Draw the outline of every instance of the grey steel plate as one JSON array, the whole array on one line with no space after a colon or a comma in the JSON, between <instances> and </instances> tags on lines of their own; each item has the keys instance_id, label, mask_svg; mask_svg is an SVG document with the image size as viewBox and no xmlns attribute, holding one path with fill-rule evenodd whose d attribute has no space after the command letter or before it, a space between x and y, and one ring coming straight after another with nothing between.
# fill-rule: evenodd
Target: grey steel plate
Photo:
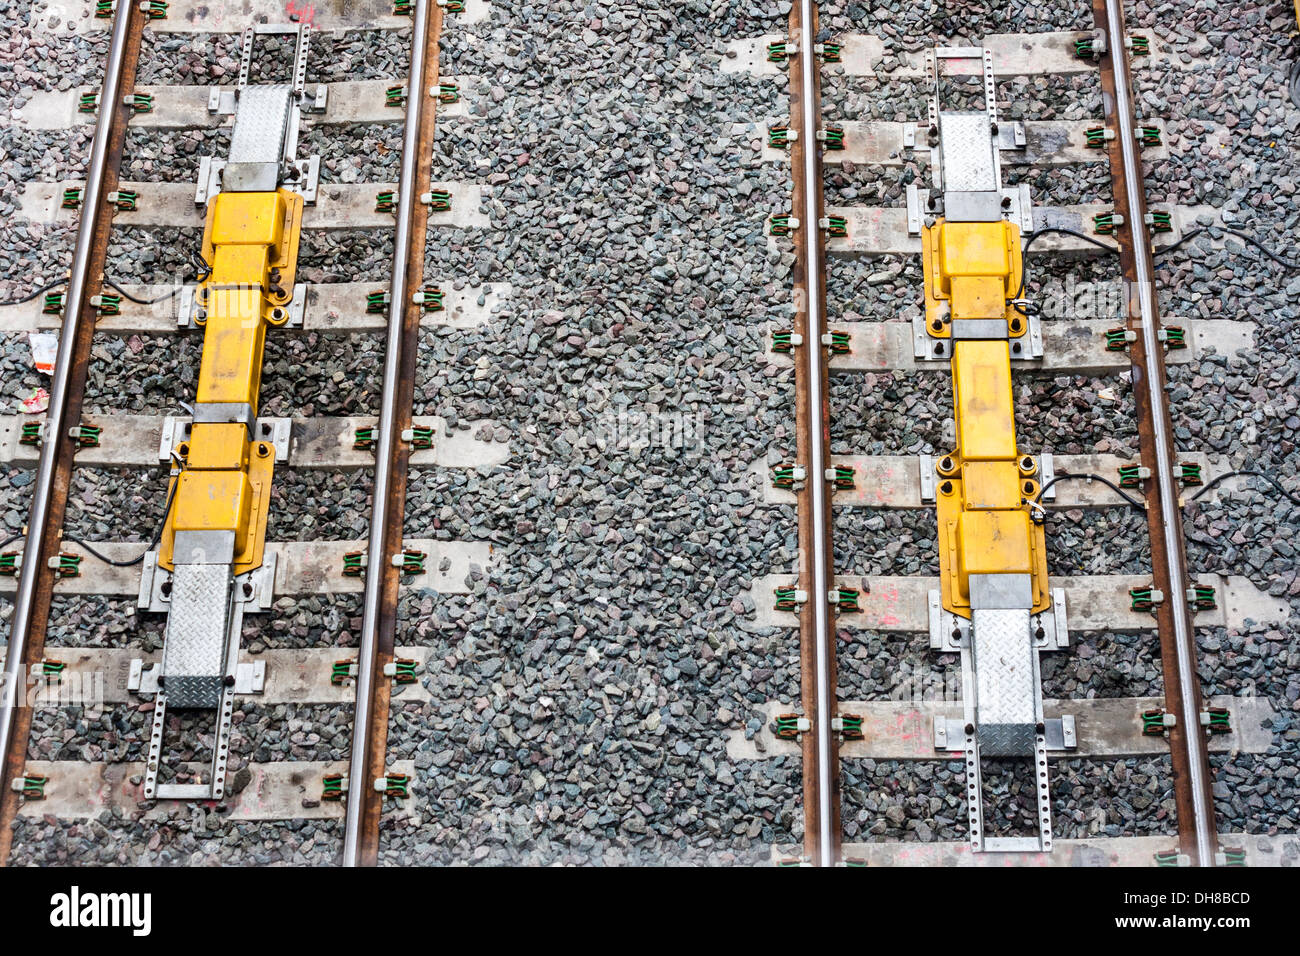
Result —
<instances>
[{"instance_id":1,"label":"grey steel plate","mask_svg":"<svg viewBox=\"0 0 1300 956\"><path fill-rule=\"evenodd\" d=\"M293 91L290 86L248 86L240 90L230 148L222 177L222 190L272 192L278 183L281 162L284 157L285 138L289 130Z\"/></svg>"},{"instance_id":2,"label":"grey steel plate","mask_svg":"<svg viewBox=\"0 0 1300 956\"><path fill-rule=\"evenodd\" d=\"M227 565L177 565L172 576L171 603L163 649L162 668L169 703L176 708L209 708L218 706L226 665L226 646L233 579Z\"/></svg>"},{"instance_id":3,"label":"grey steel plate","mask_svg":"<svg viewBox=\"0 0 1300 956\"><path fill-rule=\"evenodd\" d=\"M1030 611L1026 608L975 609L972 613L972 643L976 681L976 708L981 748L993 756L1004 745L1015 747L1012 753L1032 753L1036 713L1035 661L1030 628Z\"/></svg>"},{"instance_id":4,"label":"grey steel plate","mask_svg":"<svg viewBox=\"0 0 1300 956\"><path fill-rule=\"evenodd\" d=\"M227 160L230 164L253 163L280 163L293 95L292 87L285 85L245 87L240 92Z\"/></svg>"},{"instance_id":5,"label":"grey steel plate","mask_svg":"<svg viewBox=\"0 0 1300 956\"><path fill-rule=\"evenodd\" d=\"M991 132L989 116L985 112L976 113L944 112L940 115L940 143L945 190L951 192L997 191L1000 187L997 154L997 144Z\"/></svg>"}]
</instances>

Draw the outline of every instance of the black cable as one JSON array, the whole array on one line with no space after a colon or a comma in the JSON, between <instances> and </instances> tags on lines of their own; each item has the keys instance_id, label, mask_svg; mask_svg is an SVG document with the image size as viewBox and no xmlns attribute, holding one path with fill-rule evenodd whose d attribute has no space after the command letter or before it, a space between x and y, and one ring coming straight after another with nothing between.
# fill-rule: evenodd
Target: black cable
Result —
<instances>
[{"instance_id":1,"label":"black cable","mask_svg":"<svg viewBox=\"0 0 1300 956\"><path fill-rule=\"evenodd\" d=\"M174 298L180 292L179 288L174 288L163 295L152 299L144 299L136 297L129 293L119 285L111 278L105 277L105 283L120 293L127 299L132 302L143 305L149 305L153 304Z\"/></svg>"},{"instance_id":2,"label":"black cable","mask_svg":"<svg viewBox=\"0 0 1300 956\"><path fill-rule=\"evenodd\" d=\"M191 252L191 264L196 268L196 282L204 282L211 274L212 268L203 257L201 253L195 252Z\"/></svg>"},{"instance_id":3,"label":"black cable","mask_svg":"<svg viewBox=\"0 0 1300 956\"><path fill-rule=\"evenodd\" d=\"M1059 234L1070 235L1084 240L1099 248L1112 253L1118 253L1119 249L1100 241L1094 237L1072 229L1061 227L1045 226L1026 234L1022 248L1022 254L1027 251L1032 244L1039 236L1047 234ZM1013 303L1022 297L1025 289L1026 281L1026 275L1022 264L1022 272L1018 289L1012 300ZM1016 310L1027 316L1031 314L1015 305Z\"/></svg>"},{"instance_id":4,"label":"black cable","mask_svg":"<svg viewBox=\"0 0 1300 956\"><path fill-rule=\"evenodd\" d=\"M1132 507L1141 511L1147 510L1144 504L1128 494L1116 484L1104 477L1096 474L1079 474L1064 472L1060 472L1042 486L1034 500L1034 504L1041 504L1044 493L1059 481L1065 479L1099 481L1107 486L1117 493Z\"/></svg>"},{"instance_id":5,"label":"black cable","mask_svg":"<svg viewBox=\"0 0 1300 956\"><path fill-rule=\"evenodd\" d=\"M18 532L11 535L0 542L0 547L4 547L24 537L23 532Z\"/></svg>"},{"instance_id":6,"label":"black cable","mask_svg":"<svg viewBox=\"0 0 1300 956\"><path fill-rule=\"evenodd\" d=\"M1029 247L1039 236L1047 234L1061 234L1070 235L1084 240L1108 252L1118 253L1119 249L1099 240L1095 237L1069 228L1044 226L1028 234L1025 239L1022 251L1027 251Z\"/></svg>"},{"instance_id":7,"label":"black cable","mask_svg":"<svg viewBox=\"0 0 1300 956\"><path fill-rule=\"evenodd\" d=\"M1300 107L1300 61L1297 61L1292 67L1289 75L1288 88L1290 98L1297 107Z\"/></svg>"},{"instance_id":8,"label":"black cable","mask_svg":"<svg viewBox=\"0 0 1300 956\"><path fill-rule=\"evenodd\" d=\"M1277 479L1266 473L1250 469L1227 472L1217 476L1201 487L1194 496L1188 499L1189 503L1197 500L1223 481L1233 477L1244 476L1261 478L1270 483L1283 496L1295 506L1300 507L1300 498L1285 489Z\"/></svg>"},{"instance_id":9,"label":"black cable","mask_svg":"<svg viewBox=\"0 0 1300 956\"><path fill-rule=\"evenodd\" d=\"M1300 269L1300 262L1292 262L1282 258L1253 236L1230 227L1224 226L1197 228L1184 235L1177 241L1167 246L1154 250L1153 255L1158 256L1172 252L1191 240L1208 231L1212 228L1234 236L1240 239L1248 245L1255 247L1269 259L1286 269Z\"/></svg>"},{"instance_id":10,"label":"black cable","mask_svg":"<svg viewBox=\"0 0 1300 956\"><path fill-rule=\"evenodd\" d=\"M64 284L68 281L65 277L44 285L38 288L29 294L17 299L0 302L0 306L10 306L22 304L30 301L50 290Z\"/></svg>"},{"instance_id":11,"label":"black cable","mask_svg":"<svg viewBox=\"0 0 1300 956\"><path fill-rule=\"evenodd\" d=\"M114 561L98 551L83 539L76 538L65 534L63 540L73 542L80 545L86 551L101 561L113 567L131 567L142 563L146 555L158 547L168 518L176 490L179 485L179 480L175 480L169 490L162 520L148 548L136 558L124 561Z\"/></svg>"}]
</instances>

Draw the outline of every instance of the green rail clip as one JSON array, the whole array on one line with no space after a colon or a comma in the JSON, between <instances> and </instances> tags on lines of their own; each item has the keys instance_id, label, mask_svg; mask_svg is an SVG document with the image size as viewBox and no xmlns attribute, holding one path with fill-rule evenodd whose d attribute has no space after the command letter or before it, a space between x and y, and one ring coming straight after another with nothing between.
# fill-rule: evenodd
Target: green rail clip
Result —
<instances>
[{"instance_id":1,"label":"green rail clip","mask_svg":"<svg viewBox=\"0 0 1300 956\"><path fill-rule=\"evenodd\" d=\"M1187 592L1188 601L1194 610L1217 610L1216 592L1214 586L1204 585L1193 585Z\"/></svg>"},{"instance_id":2,"label":"green rail clip","mask_svg":"<svg viewBox=\"0 0 1300 956\"><path fill-rule=\"evenodd\" d=\"M1231 734L1230 715L1229 709L1218 707L1208 707L1200 719L1210 734Z\"/></svg>"},{"instance_id":3,"label":"green rail clip","mask_svg":"<svg viewBox=\"0 0 1300 956\"><path fill-rule=\"evenodd\" d=\"M381 291L372 292L367 294L367 305L366 312L369 314L379 314L385 312L391 300L389 291Z\"/></svg>"},{"instance_id":4,"label":"green rail clip","mask_svg":"<svg viewBox=\"0 0 1300 956\"><path fill-rule=\"evenodd\" d=\"M90 297L90 304L96 309L98 316L116 316L121 314L122 295L106 293Z\"/></svg>"},{"instance_id":5,"label":"green rail clip","mask_svg":"<svg viewBox=\"0 0 1300 956\"><path fill-rule=\"evenodd\" d=\"M48 782L48 776L42 775L29 774L14 779L12 787L14 791L20 793L25 800L40 800L45 798L45 787Z\"/></svg>"},{"instance_id":6,"label":"green rail clip","mask_svg":"<svg viewBox=\"0 0 1300 956\"><path fill-rule=\"evenodd\" d=\"M862 716L857 714L843 714L838 718L839 724L839 730L842 740L849 741L860 741L864 739Z\"/></svg>"},{"instance_id":7,"label":"green rail clip","mask_svg":"<svg viewBox=\"0 0 1300 956\"><path fill-rule=\"evenodd\" d=\"M774 609L778 611L793 611L797 609L799 605L798 596L798 590L794 587L776 587L774 590L775 601L774 602Z\"/></svg>"},{"instance_id":8,"label":"green rail clip","mask_svg":"<svg viewBox=\"0 0 1300 956\"><path fill-rule=\"evenodd\" d=\"M845 355L850 353L851 349L851 342L849 333L841 331L831 331L827 333L826 343L831 355Z\"/></svg>"},{"instance_id":9,"label":"green rail clip","mask_svg":"<svg viewBox=\"0 0 1300 956\"><path fill-rule=\"evenodd\" d=\"M1147 736L1164 736L1167 730L1164 711L1159 709L1143 711L1141 715L1142 723L1142 735Z\"/></svg>"},{"instance_id":10,"label":"green rail clip","mask_svg":"<svg viewBox=\"0 0 1300 956\"><path fill-rule=\"evenodd\" d=\"M1118 470L1119 480L1118 484L1122 488L1135 488L1140 486L1142 480L1150 477L1150 470L1140 465L1121 466Z\"/></svg>"},{"instance_id":11,"label":"green rail clip","mask_svg":"<svg viewBox=\"0 0 1300 956\"><path fill-rule=\"evenodd\" d=\"M1106 351L1122 351L1126 350L1130 342L1136 340L1136 333L1123 327L1109 329L1105 332L1106 346Z\"/></svg>"},{"instance_id":12,"label":"green rail clip","mask_svg":"<svg viewBox=\"0 0 1300 956\"><path fill-rule=\"evenodd\" d=\"M330 683L335 686L340 686L356 676L356 661L353 659L336 660L332 665Z\"/></svg>"},{"instance_id":13,"label":"green rail clip","mask_svg":"<svg viewBox=\"0 0 1300 956\"><path fill-rule=\"evenodd\" d=\"M61 551L56 557L50 559L49 567L56 572L57 576L64 578L74 578L80 576L80 567L82 560L82 556Z\"/></svg>"},{"instance_id":14,"label":"green rail clip","mask_svg":"<svg viewBox=\"0 0 1300 956\"><path fill-rule=\"evenodd\" d=\"M779 353L790 353L798 345L802 344L802 337L797 335L792 330L773 330L773 338L772 351Z\"/></svg>"},{"instance_id":15,"label":"green rail clip","mask_svg":"<svg viewBox=\"0 0 1300 956\"><path fill-rule=\"evenodd\" d=\"M840 613L857 612L861 610L859 603L860 591L849 587L840 586L832 589L829 595L831 603Z\"/></svg>"},{"instance_id":16,"label":"green rail clip","mask_svg":"<svg viewBox=\"0 0 1300 956\"><path fill-rule=\"evenodd\" d=\"M1097 233L1101 235L1113 235L1118 227L1123 224L1123 217L1117 214L1111 213L1099 213L1094 216L1094 228Z\"/></svg>"},{"instance_id":17,"label":"green rail clip","mask_svg":"<svg viewBox=\"0 0 1300 956\"><path fill-rule=\"evenodd\" d=\"M99 426L82 424L69 429L69 437L75 441L79 447L84 448L99 447L103 429Z\"/></svg>"},{"instance_id":18,"label":"green rail clip","mask_svg":"<svg viewBox=\"0 0 1300 956\"><path fill-rule=\"evenodd\" d=\"M404 434L403 439L409 442L414 449L422 450L432 448L434 444L435 431L432 427L413 426L409 431L409 434Z\"/></svg>"},{"instance_id":19,"label":"green rail clip","mask_svg":"<svg viewBox=\"0 0 1300 956\"><path fill-rule=\"evenodd\" d=\"M823 143L825 149L829 151L840 151L845 148L844 131L842 127L828 126L823 129L820 133L819 138Z\"/></svg>"},{"instance_id":20,"label":"green rail clip","mask_svg":"<svg viewBox=\"0 0 1300 956\"><path fill-rule=\"evenodd\" d=\"M108 203L115 206L122 211L133 211L137 210L139 195L137 192L126 190L118 190L107 194L106 199Z\"/></svg>"},{"instance_id":21,"label":"green rail clip","mask_svg":"<svg viewBox=\"0 0 1300 956\"><path fill-rule=\"evenodd\" d=\"M778 488L787 489L793 488L796 483L805 480L806 475L800 466L791 464L780 464L773 469L773 485Z\"/></svg>"},{"instance_id":22,"label":"green rail clip","mask_svg":"<svg viewBox=\"0 0 1300 956\"><path fill-rule=\"evenodd\" d=\"M1129 590L1131 611L1140 612L1149 612L1154 613L1156 607L1162 602L1163 598L1160 592L1150 587L1140 587Z\"/></svg>"},{"instance_id":23,"label":"green rail clip","mask_svg":"<svg viewBox=\"0 0 1300 956\"><path fill-rule=\"evenodd\" d=\"M376 790L381 790L387 796L396 799L405 799L409 797L410 776L403 773L391 773L376 781Z\"/></svg>"},{"instance_id":24,"label":"green rail clip","mask_svg":"<svg viewBox=\"0 0 1300 956\"><path fill-rule=\"evenodd\" d=\"M782 714L776 716L774 720L774 734L778 739L787 740L796 740L800 733L800 717L796 714Z\"/></svg>"},{"instance_id":25,"label":"green rail clip","mask_svg":"<svg viewBox=\"0 0 1300 956\"><path fill-rule=\"evenodd\" d=\"M1153 234L1160 234L1171 233L1174 229L1170 212L1158 212L1148 212L1145 217L1145 221L1150 227Z\"/></svg>"},{"instance_id":26,"label":"green rail clip","mask_svg":"<svg viewBox=\"0 0 1300 956\"><path fill-rule=\"evenodd\" d=\"M364 552L357 551L344 554L343 559L343 575L350 577L361 577L365 567Z\"/></svg>"},{"instance_id":27,"label":"green rail clip","mask_svg":"<svg viewBox=\"0 0 1300 956\"><path fill-rule=\"evenodd\" d=\"M399 554L394 556L393 563L400 568L402 574L410 576L424 574L427 556L425 552L414 550L405 550Z\"/></svg>"},{"instance_id":28,"label":"green rail clip","mask_svg":"<svg viewBox=\"0 0 1300 956\"><path fill-rule=\"evenodd\" d=\"M332 685L342 685L347 681L356 677L356 661L352 659L336 660L332 666L330 681Z\"/></svg>"},{"instance_id":29,"label":"green rail clip","mask_svg":"<svg viewBox=\"0 0 1300 956\"><path fill-rule=\"evenodd\" d=\"M321 798L324 801L336 802L341 801L346 791L345 783L347 778L341 774L333 774L322 777L323 788Z\"/></svg>"},{"instance_id":30,"label":"green rail clip","mask_svg":"<svg viewBox=\"0 0 1300 956\"><path fill-rule=\"evenodd\" d=\"M769 219L769 231L772 236L786 236L790 234L798 220L788 214L773 215Z\"/></svg>"},{"instance_id":31,"label":"green rail clip","mask_svg":"<svg viewBox=\"0 0 1300 956\"><path fill-rule=\"evenodd\" d=\"M414 303L420 305L422 312L429 313L445 311L444 299L446 294L437 286L425 286L413 295Z\"/></svg>"},{"instance_id":32,"label":"green rail clip","mask_svg":"<svg viewBox=\"0 0 1300 956\"><path fill-rule=\"evenodd\" d=\"M390 190L377 193L375 210L378 212L393 212L396 207L396 192Z\"/></svg>"},{"instance_id":33,"label":"green rail clip","mask_svg":"<svg viewBox=\"0 0 1300 956\"><path fill-rule=\"evenodd\" d=\"M419 662L411 659L395 659L386 670L391 670L390 675L396 684L411 684L417 681L416 670Z\"/></svg>"}]
</instances>

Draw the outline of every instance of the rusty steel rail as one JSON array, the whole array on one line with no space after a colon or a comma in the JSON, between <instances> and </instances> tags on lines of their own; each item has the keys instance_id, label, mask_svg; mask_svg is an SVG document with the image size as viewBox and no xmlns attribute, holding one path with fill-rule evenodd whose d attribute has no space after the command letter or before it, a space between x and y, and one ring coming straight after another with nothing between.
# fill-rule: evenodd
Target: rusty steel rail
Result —
<instances>
[{"instance_id":1,"label":"rusty steel rail","mask_svg":"<svg viewBox=\"0 0 1300 956\"><path fill-rule=\"evenodd\" d=\"M799 611L802 709L812 722L811 733L802 734L804 829L804 856L817 865L830 866L839 861L841 839L838 740L831 725L835 712L835 623L827 595L834 581L829 490L825 477L829 439L828 354L821 341L827 329L825 304L826 271L825 250L819 226L823 205L823 169L816 133L820 125L820 70L813 47L817 33L817 7L811 0L803 0L790 10L790 36L799 49L790 62L790 128L798 133L791 147L794 214L802 221L794 234L796 260L794 268L795 312L793 332L803 337L795 363L797 460L807 469L807 481L797 495L799 589L809 594Z\"/></svg>"},{"instance_id":2,"label":"rusty steel rail","mask_svg":"<svg viewBox=\"0 0 1300 956\"><path fill-rule=\"evenodd\" d=\"M11 625L0 706L0 752L4 756L0 774L0 865L7 863L12 845L12 825L20 801L10 783L24 772L32 713L21 697L27 673L43 656L55 575L44 559L59 552L76 444L67 431L80 420L95 324L91 298L101 293L114 207L103 198L117 188L125 135L132 109L123 102L133 92L145 17L139 4L122 1L116 7L100 96L99 113L89 161L82 210L65 303L65 311L51 387L51 393Z\"/></svg>"},{"instance_id":3,"label":"rusty steel rail","mask_svg":"<svg viewBox=\"0 0 1300 956\"><path fill-rule=\"evenodd\" d=\"M343 865L377 865L380 821L385 797L371 782L385 774L391 685L383 669L393 661L401 574L389 559L402 549L409 463L411 445L399 438L412 424L421 310L412 300L423 280L429 209L419 198L430 189L437 100L433 93L438 83L438 51L443 9L428 0L415 0L410 65L386 347L384 388L381 403L362 631L358 661L349 790L346 811Z\"/></svg>"},{"instance_id":4,"label":"rusty steel rail","mask_svg":"<svg viewBox=\"0 0 1300 956\"><path fill-rule=\"evenodd\" d=\"M1167 397L1164 349L1158 335L1161 328L1151 243L1145 220L1147 210L1141 162L1137 150L1122 0L1093 0L1094 22L1108 37L1108 51L1101 60L1101 74L1106 123L1117 133L1108 146L1116 211L1123 215L1125 227L1116 231L1127 294L1126 326L1138 336L1130 345L1142 462L1151 468L1155 494L1146 495L1154 584L1166 597L1156 608L1166 708L1178 721L1169 729L1180 845L1195 865L1213 866L1217 848L1211 773L1201 720L1202 696L1196 665L1195 635L1187 595L1188 580L1180 505L1173 472L1174 452Z\"/></svg>"}]
</instances>

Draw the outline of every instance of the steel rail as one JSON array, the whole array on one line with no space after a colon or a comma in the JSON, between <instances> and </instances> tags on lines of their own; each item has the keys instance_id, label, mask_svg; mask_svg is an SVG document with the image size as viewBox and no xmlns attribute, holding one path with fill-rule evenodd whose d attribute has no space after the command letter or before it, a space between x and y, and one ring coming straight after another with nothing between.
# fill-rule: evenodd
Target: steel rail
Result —
<instances>
[{"instance_id":1,"label":"steel rail","mask_svg":"<svg viewBox=\"0 0 1300 956\"><path fill-rule=\"evenodd\" d=\"M812 517L812 601L816 640L816 691L817 711L812 718L817 751L819 849L817 862L823 866L835 865L832 796L836 789L831 776L833 702L830 698L831 681L828 640L832 630L828 597L830 584L826 560L827 504L825 426L811 428L807 467ZM807 244L809 270L815 269L820 260L820 203L817 189L820 155L810 135L803 153L803 204L801 225ZM812 29L816 4L811 0L800 0L801 34L798 39L804 128L815 132L818 122L815 110L815 34ZM807 367L808 401L812 414L820 417L826 404L821 341L804 342L803 351ZM807 284L807 313L811 319L820 312L820 275L809 274Z\"/></svg>"},{"instance_id":2,"label":"steel rail","mask_svg":"<svg viewBox=\"0 0 1300 956\"><path fill-rule=\"evenodd\" d=\"M1164 373L1156 317L1150 239L1142 212L1145 208L1140 160L1137 151L1130 83L1123 41L1124 33L1122 0L1105 0L1109 38L1109 52L1114 72L1118 136L1125 177L1125 190L1131 216L1128 224L1135 252L1136 282L1145 357L1145 383L1151 408L1155 441L1156 465L1154 474L1162 513L1162 535L1168 564L1169 594L1177 655L1182 711L1177 717L1183 726L1183 737L1188 754L1197 859L1201 865L1213 865L1217 839L1205 772L1207 764L1199 712L1200 690L1195 662L1193 625L1185 591L1187 580L1181 528L1181 510L1174 480L1171 441L1165 415L1166 401Z\"/></svg>"},{"instance_id":3,"label":"steel rail","mask_svg":"<svg viewBox=\"0 0 1300 956\"><path fill-rule=\"evenodd\" d=\"M44 438L35 482L20 573L11 622L3 684L0 690L0 754L7 754L11 745L28 635L31 625L37 579L42 567L41 553L47 532L55 474L63 437L66 433L69 387L93 247L96 240L99 215L103 207L102 187L107 163L111 133L119 116L121 81L134 4L123 0L116 5L100 100L100 108L91 152L72 267L69 279L56 361L52 377Z\"/></svg>"},{"instance_id":4,"label":"steel rail","mask_svg":"<svg viewBox=\"0 0 1300 956\"><path fill-rule=\"evenodd\" d=\"M401 361L404 315L410 304L407 293L407 252L411 239L411 216L415 200L420 109L427 91L419 88L425 68L429 0L415 0L412 31L409 81L399 188L385 358L385 374L380 413L363 616L356 680L356 697L342 865L352 867L360 864L361 821L363 804L358 788L369 786L366 775L377 640L385 574L389 495L397 415L399 367Z\"/></svg>"}]
</instances>

